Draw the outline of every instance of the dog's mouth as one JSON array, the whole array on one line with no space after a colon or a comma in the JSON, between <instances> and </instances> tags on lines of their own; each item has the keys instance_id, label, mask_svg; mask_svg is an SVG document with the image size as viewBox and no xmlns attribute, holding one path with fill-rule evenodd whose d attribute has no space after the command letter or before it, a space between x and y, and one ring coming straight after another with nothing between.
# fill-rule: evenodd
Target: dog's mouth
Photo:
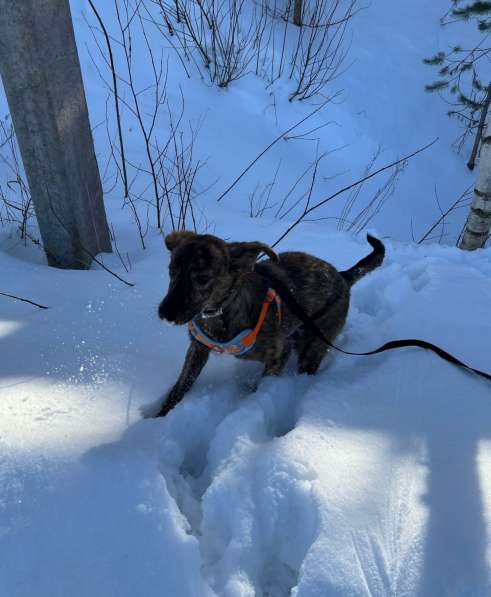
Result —
<instances>
[{"instance_id":1,"label":"dog's mouth","mask_svg":"<svg viewBox=\"0 0 491 597\"><path fill-rule=\"evenodd\" d=\"M182 325L186 324L193 319L193 315L180 316L172 317L173 318L169 317L161 316L159 313L159 318L164 322L173 325Z\"/></svg>"},{"instance_id":2,"label":"dog's mouth","mask_svg":"<svg viewBox=\"0 0 491 597\"><path fill-rule=\"evenodd\" d=\"M186 324L194 318L199 317L204 319L213 318L221 315L223 311L223 305L217 305L213 302L191 302L184 304L173 298L170 300L166 297L160 304L158 308L158 315L160 319L171 324L180 325Z\"/></svg>"},{"instance_id":3,"label":"dog's mouth","mask_svg":"<svg viewBox=\"0 0 491 597\"><path fill-rule=\"evenodd\" d=\"M172 325L182 325L186 324L194 318L197 313L190 310L183 313L175 314L171 314L167 313L163 308L159 308L158 313L159 318L163 321Z\"/></svg>"},{"instance_id":4,"label":"dog's mouth","mask_svg":"<svg viewBox=\"0 0 491 597\"><path fill-rule=\"evenodd\" d=\"M174 323L176 325L184 325L188 323L193 319L194 315L191 314L191 315L180 316L174 319L176 320L170 323Z\"/></svg>"},{"instance_id":5,"label":"dog's mouth","mask_svg":"<svg viewBox=\"0 0 491 597\"><path fill-rule=\"evenodd\" d=\"M185 315L178 315L171 318L167 316L162 316L159 312L159 317L164 321L170 324L175 325L184 325L196 317L203 319L210 319L221 316L223 312L222 307L205 306L200 310L186 313Z\"/></svg>"}]
</instances>

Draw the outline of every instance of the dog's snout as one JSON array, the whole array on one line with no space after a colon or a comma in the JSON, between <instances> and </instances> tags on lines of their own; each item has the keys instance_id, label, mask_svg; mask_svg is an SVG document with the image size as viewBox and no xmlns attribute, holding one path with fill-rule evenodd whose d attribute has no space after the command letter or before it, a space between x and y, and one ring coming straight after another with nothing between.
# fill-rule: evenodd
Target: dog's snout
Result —
<instances>
[{"instance_id":1,"label":"dog's snout","mask_svg":"<svg viewBox=\"0 0 491 597\"><path fill-rule=\"evenodd\" d=\"M170 302L168 296L163 299L159 305L158 310L158 315L160 319L170 321L174 321L175 317L175 311L172 307L171 300Z\"/></svg>"}]
</instances>

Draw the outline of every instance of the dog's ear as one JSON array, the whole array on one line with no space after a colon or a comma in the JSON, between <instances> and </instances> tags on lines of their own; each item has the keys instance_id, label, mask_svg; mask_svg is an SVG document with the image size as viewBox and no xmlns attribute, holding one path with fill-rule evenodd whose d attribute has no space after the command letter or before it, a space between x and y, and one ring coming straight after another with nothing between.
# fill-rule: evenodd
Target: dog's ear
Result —
<instances>
[{"instance_id":1,"label":"dog's ear","mask_svg":"<svg viewBox=\"0 0 491 597\"><path fill-rule=\"evenodd\" d=\"M191 238L196 235L194 232L182 230L183 231L174 231L168 234L165 238L165 242L166 246L169 251L173 251L180 243Z\"/></svg>"},{"instance_id":2,"label":"dog's ear","mask_svg":"<svg viewBox=\"0 0 491 597\"><path fill-rule=\"evenodd\" d=\"M238 242L228 243L228 247L230 256L230 266L232 270L248 271L252 271L255 263L260 253L264 253L270 257L273 261L278 262L280 257L267 245L260 242L255 241L253 242Z\"/></svg>"}]
</instances>

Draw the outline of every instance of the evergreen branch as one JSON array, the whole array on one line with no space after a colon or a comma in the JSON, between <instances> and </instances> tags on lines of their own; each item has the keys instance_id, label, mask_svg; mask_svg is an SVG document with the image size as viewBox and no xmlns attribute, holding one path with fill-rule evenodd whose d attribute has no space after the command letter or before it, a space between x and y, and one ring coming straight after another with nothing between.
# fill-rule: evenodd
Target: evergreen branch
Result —
<instances>
[{"instance_id":1,"label":"evergreen branch","mask_svg":"<svg viewBox=\"0 0 491 597\"><path fill-rule=\"evenodd\" d=\"M489 14L491 11L491 1L476 1L462 8L454 8L451 12L452 15L462 19L467 20L473 17L485 14Z\"/></svg>"}]
</instances>

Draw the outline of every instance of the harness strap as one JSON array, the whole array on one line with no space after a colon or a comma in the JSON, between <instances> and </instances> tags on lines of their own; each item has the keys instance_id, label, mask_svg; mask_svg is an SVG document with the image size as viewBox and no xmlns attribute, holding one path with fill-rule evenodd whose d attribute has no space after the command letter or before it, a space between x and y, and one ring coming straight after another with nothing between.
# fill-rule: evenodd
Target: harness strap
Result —
<instances>
[{"instance_id":1,"label":"harness strap","mask_svg":"<svg viewBox=\"0 0 491 597\"><path fill-rule=\"evenodd\" d=\"M249 347L254 343L261 329L266 317L271 304L273 300L276 302L277 308L277 316L280 323L282 318L281 311L281 302L277 293L271 288L269 288L264 299L256 326L247 334L242 339L243 344Z\"/></svg>"},{"instance_id":2,"label":"harness strap","mask_svg":"<svg viewBox=\"0 0 491 597\"><path fill-rule=\"evenodd\" d=\"M266 318L270 307L273 301L275 301L278 321L281 323L282 318L281 307L281 300L277 292L273 289L269 288L263 301L258 320L254 328L243 331L229 341L221 342L209 337L198 325L193 319L188 324L188 330L196 340L208 347L209 349L219 353L228 353L237 356L243 354L251 349L254 345Z\"/></svg>"},{"instance_id":3,"label":"harness strap","mask_svg":"<svg viewBox=\"0 0 491 597\"><path fill-rule=\"evenodd\" d=\"M403 339L390 341L379 347L373 350L365 352L353 352L342 349L336 346L330 342L316 323L305 311L282 281L272 278L261 273L273 285L280 296L290 309L317 337L323 341L331 348L341 353L352 356L368 356L403 347L417 347L429 350L433 352L443 359L455 365L463 368L490 381L491 381L491 374L472 367L461 361L443 349L427 341L416 339Z\"/></svg>"}]
</instances>

